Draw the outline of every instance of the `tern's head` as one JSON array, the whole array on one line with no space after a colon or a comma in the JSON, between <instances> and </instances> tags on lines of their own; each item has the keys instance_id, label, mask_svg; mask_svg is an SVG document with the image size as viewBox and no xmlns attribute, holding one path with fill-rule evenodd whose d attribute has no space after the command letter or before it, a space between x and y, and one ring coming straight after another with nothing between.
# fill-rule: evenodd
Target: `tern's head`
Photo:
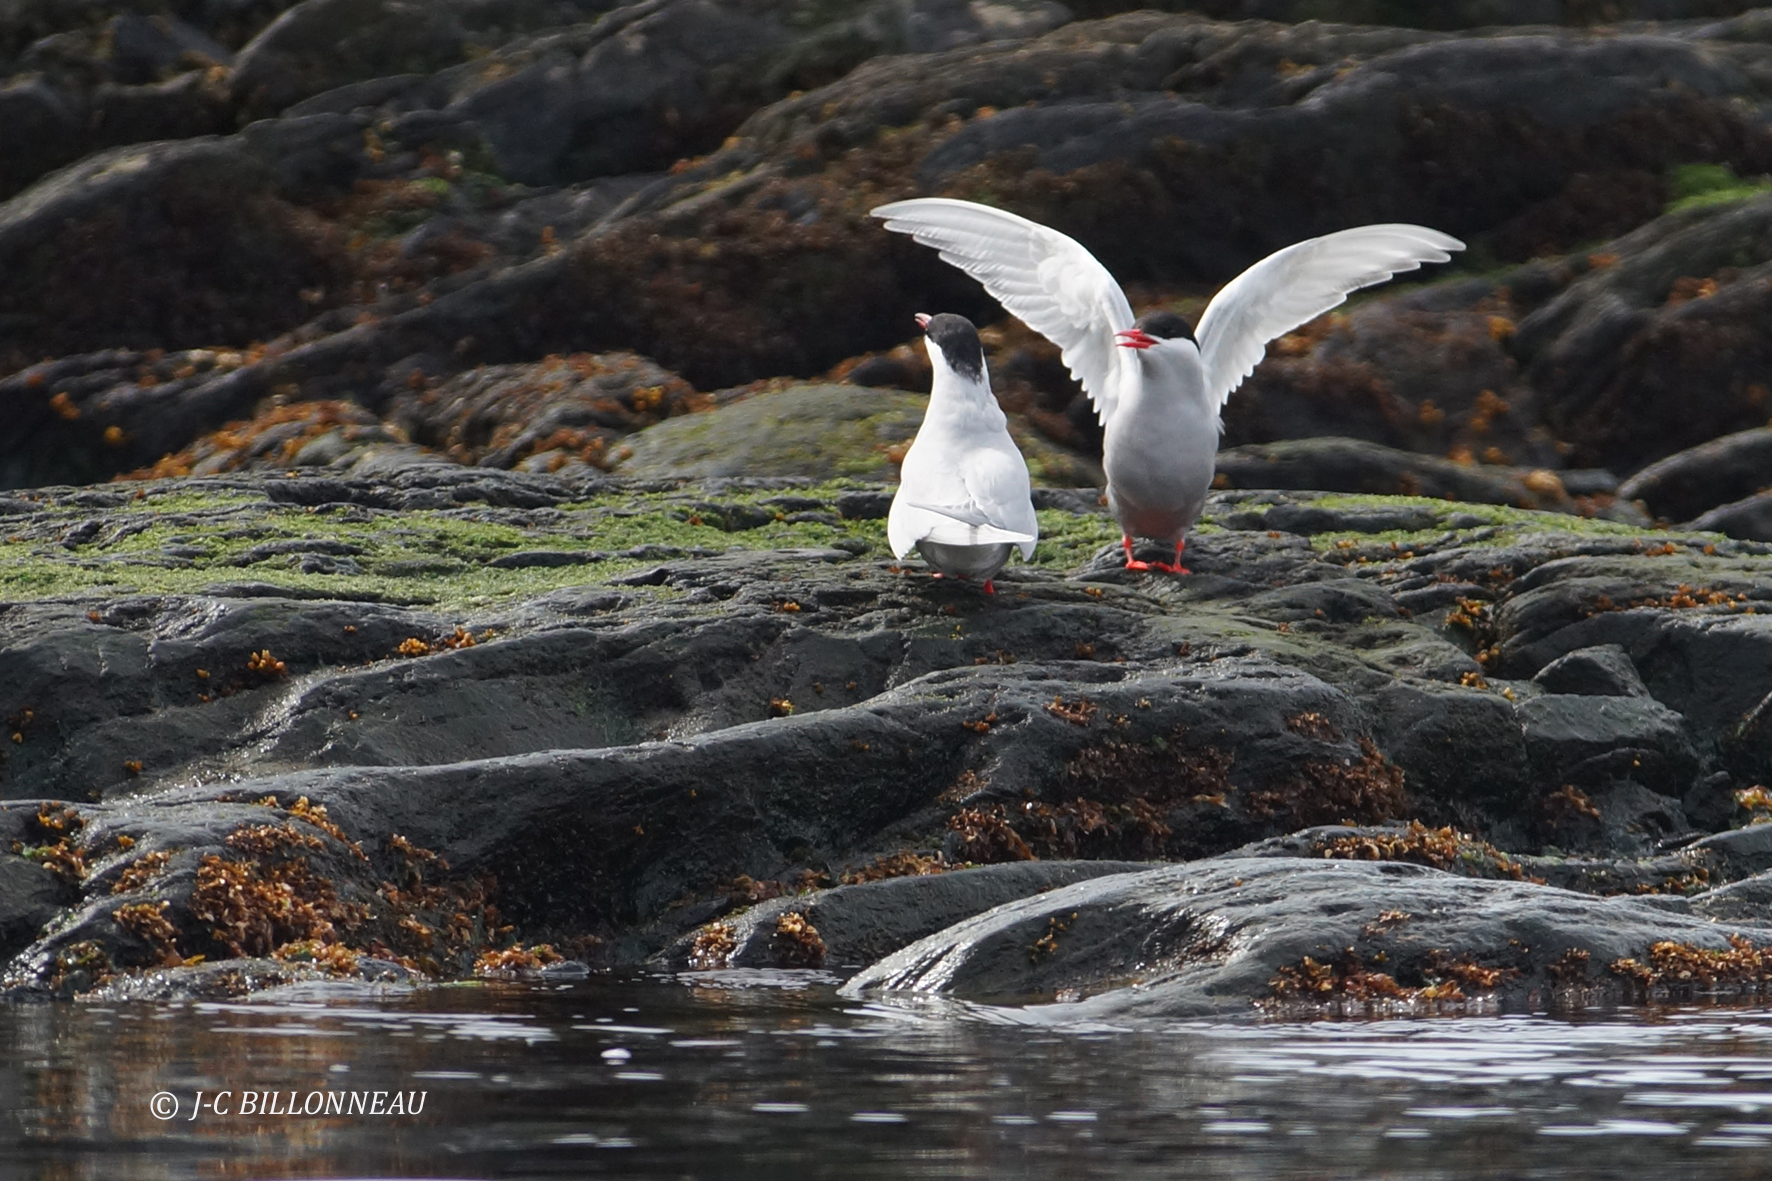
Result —
<instances>
[{"instance_id":1,"label":"tern's head","mask_svg":"<svg viewBox=\"0 0 1772 1181\"><path fill-rule=\"evenodd\" d=\"M937 373L948 370L965 382L979 384L985 381L984 356L977 330L969 320L959 315L946 313L931 316L919 313L915 319L925 333L927 350Z\"/></svg>"},{"instance_id":2,"label":"tern's head","mask_svg":"<svg viewBox=\"0 0 1772 1181\"><path fill-rule=\"evenodd\" d=\"M1191 327L1184 318L1173 312L1159 310L1147 314L1136 321L1134 328L1124 330L1116 334L1118 346L1140 350L1149 349L1170 341L1185 341L1197 343Z\"/></svg>"}]
</instances>

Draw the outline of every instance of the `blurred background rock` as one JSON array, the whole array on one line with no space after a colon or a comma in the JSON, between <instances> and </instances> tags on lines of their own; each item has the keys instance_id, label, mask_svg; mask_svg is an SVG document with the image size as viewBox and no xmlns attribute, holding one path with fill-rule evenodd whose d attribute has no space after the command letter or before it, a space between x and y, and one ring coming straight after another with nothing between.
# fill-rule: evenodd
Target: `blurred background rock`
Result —
<instances>
[{"instance_id":1,"label":"blurred background rock","mask_svg":"<svg viewBox=\"0 0 1772 1181\"><path fill-rule=\"evenodd\" d=\"M770 474L890 476L929 376L911 314L954 309L983 323L994 387L1043 484L1099 484L1099 425L1053 350L930 254L883 234L866 209L894 197L940 193L1001 204L1077 236L1126 282L1138 310L1167 306L1195 318L1217 286L1271 249L1361 221L1408 220L1444 228L1472 244L1455 265L1378 290L1282 339L1228 407L1220 486L1415 493L1772 537L1758 438L1772 420L1772 132L1772 10L1719 0L1220 0L1139 10L1115 1L657 0L617 7L591 0L146 0L104 3L12 0L0 12L0 297L0 487L181 474L442 462L556 472L571 465L649 475L734 472L760 455L749 435L804 412L799 441L768 457ZM705 428L666 421L712 413Z\"/></svg>"}]
</instances>

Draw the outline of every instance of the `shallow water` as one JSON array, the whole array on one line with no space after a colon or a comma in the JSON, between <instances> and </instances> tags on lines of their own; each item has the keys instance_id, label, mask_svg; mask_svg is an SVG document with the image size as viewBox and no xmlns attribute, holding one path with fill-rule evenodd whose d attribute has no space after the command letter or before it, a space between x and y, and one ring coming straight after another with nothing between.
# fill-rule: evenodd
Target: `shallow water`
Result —
<instances>
[{"instance_id":1,"label":"shallow water","mask_svg":"<svg viewBox=\"0 0 1772 1181\"><path fill-rule=\"evenodd\" d=\"M1524 1017L1314 1023L1181 1023L1126 1029L1026 1027L1001 1010L842 1002L817 974L726 973L679 979L597 977L570 984L498 984L365 996L316 994L243 1004L0 1007L0 1176L71 1178L298 1177L1170 1177L1762 1177L1772 1174L1772 1011L1711 1008L1595 1014L1576 1020ZM240 1115L248 1089L279 1112L317 1092L423 1092L419 1115ZM156 1092L169 1092L179 1111L163 1121L150 1110ZM228 1112L190 1115L198 1091Z\"/></svg>"}]
</instances>

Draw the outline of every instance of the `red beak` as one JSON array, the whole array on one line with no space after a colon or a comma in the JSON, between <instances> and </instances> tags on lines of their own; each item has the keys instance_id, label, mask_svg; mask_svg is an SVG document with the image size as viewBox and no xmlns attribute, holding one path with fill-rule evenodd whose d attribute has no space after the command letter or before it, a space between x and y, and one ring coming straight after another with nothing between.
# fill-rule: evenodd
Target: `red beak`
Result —
<instances>
[{"instance_id":1,"label":"red beak","mask_svg":"<svg viewBox=\"0 0 1772 1181\"><path fill-rule=\"evenodd\" d=\"M926 330L930 322L931 318L928 314L922 313L917 313L914 318L920 329Z\"/></svg>"},{"instance_id":2,"label":"red beak","mask_svg":"<svg viewBox=\"0 0 1772 1181\"><path fill-rule=\"evenodd\" d=\"M1160 342L1156 339L1137 327L1117 332L1116 336L1122 338L1115 342L1120 346L1137 349L1146 349L1154 346Z\"/></svg>"}]
</instances>

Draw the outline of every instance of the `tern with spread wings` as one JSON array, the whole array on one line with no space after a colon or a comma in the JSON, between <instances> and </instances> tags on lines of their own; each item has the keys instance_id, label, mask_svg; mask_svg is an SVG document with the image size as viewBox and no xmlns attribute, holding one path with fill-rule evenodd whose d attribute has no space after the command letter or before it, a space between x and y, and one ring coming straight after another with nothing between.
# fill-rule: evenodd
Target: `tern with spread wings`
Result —
<instances>
[{"instance_id":1,"label":"tern with spread wings","mask_svg":"<svg viewBox=\"0 0 1772 1181\"><path fill-rule=\"evenodd\" d=\"M939 576L982 580L985 592L994 593L993 579L1018 547L1024 560L1031 559L1039 535L1026 464L1008 432L1006 418L990 390L979 333L968 319L954 314L917 315L933 370L931 397L923 422L901 465L901 480L888 516L888 539L895 555L902 558L915 548Z\"/></svg>"},{"instance_id":2,"label":"tern with spread wings","mask_svg":"<svg viewBox=\"0 0 1772 1181\"><path fill-rule=\"evenodd\" d=\"M1159 311L1136 320L1122 290L1098 260L1070 237L1003 210L955 199L927 198L890 203L871 211L889 230L906 233L979 281L1003 307L1058 346L1068 367L1092 400L1104 430L1104 460L1110 508L1121 525L1127 569L1188 573L1180 563L1187 532L1198 517L1213 479L1223 404L1262 359L1267 343L1344 302L1348 294L1429 262L1444 262L1464 243L1439 231L1404 223L1362 226L1295 243L1261 260L1222 288L1206 307L1195 330L1173 312ZM1134 553L1134 537L1174 545L1174 563L1138 561Z\"/></svg>"}]
</instances>

